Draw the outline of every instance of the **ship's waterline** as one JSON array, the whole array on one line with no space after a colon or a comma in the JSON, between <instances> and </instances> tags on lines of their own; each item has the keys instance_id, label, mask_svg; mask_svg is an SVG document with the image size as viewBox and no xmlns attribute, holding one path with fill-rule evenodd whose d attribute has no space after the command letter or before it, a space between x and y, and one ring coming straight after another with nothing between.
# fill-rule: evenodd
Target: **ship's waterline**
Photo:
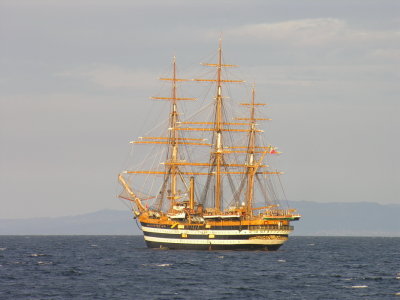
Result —
<instances>
[{"instance_id":1,"label":"ship's waterline","mask_svg":"<svg viewBox=\"0 0 400 300\"><path fill-rule=\"evenodd\" d=\"M237 240L231 239L227 240L201 239L177 239L167 238L153 237L149 237L145 235L144 238L146 243L149 248L160 248L175 249L198 250L266 250L270 251L273 250L277 250L286 240L281 239L269 240L264 240L260 239L254 240Z\"/></svg>"}]
</instances>

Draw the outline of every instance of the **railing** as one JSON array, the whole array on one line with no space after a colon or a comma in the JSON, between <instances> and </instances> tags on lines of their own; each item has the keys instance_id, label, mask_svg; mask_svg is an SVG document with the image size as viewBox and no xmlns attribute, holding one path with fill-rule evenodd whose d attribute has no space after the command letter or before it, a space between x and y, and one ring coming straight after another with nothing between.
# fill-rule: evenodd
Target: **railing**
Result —
<instances>
[{"instance_id":1,"label":"railing","mask_svg":"<svg viewBox=\"0 0 400 300\"><path fill-rule=\"evenodd\" d=\"M257 225L255 226L249 226L248 230L292 230L295 228L292 226L284 225L278 226L280 225Z\"/></svg>"},{"instance_id":2,"label":"railing","mask_svg":"<svg viewBox=\"0 0 400 300\"><path fill-rule=\"evenodd\" d=\"M292 216L292 212L290 210L280 209L276 209L272 210L268 210L262 213L265 215L268 216Z\"/></svg>"}]
</instances>

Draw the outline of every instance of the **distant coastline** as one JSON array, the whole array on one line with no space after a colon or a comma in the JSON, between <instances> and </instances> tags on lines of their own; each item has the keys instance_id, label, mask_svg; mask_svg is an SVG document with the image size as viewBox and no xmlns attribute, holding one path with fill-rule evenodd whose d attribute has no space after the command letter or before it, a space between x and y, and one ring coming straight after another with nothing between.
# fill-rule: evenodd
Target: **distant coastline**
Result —
<instances>
[{"instance_id":1,"label":"distant coastline","mask_svg":"<svg viewBox=\"0 0 400 300\"><path fill-rule=\"evenodd\" d=\"M292 206L296 207L303 217L301 221L294 223L295 229L293 235L298 236L345 236L400 237L400 204L382 204L366 202L340 203L321 203L305 201L295 201ZM142 235L129 210L101 210L91 213L64 217L17 219L0 219L0 235Z\"/></svg>"}]
</instances>

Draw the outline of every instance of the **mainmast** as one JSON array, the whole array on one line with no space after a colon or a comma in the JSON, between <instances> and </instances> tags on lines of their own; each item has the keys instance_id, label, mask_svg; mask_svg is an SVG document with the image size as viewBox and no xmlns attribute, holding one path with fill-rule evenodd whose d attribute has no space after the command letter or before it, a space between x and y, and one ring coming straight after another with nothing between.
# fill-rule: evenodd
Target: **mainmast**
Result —
<instances>
[{"instance_id":1,"label":"mainmast","mask_svg":"<svg viewBox=\"0 0 400 300\"><path fill-rule=\"evenodd\" d=\"M220 212L222 209L222 174L227 172L222 172L222 166L229 166L224 163L223 138L223 131L243 131L239 129L234 129L224 128L224 125L231 125L237 123L226 123L224 119L223 108L222 83L240 83L245 81L239 80L227 80L222 78L222 67L234 67L237 65L223 64L222 59L222 41L220 38L219 42L217 63L205 63L202 65L216 67L217 70L216 79L193 79L197 81L216 82L216 88L215 105L215 117L213 123L202 123L213 125L213 128L209 129L214 132L214 147L212 152L210 161L212 168L216 173L211 174L215 176L214 185L214 208L216 212ZM201 130L207 130L207 129L198 129Z\"/></svg>"},{"instance_id":2,"label":"mainmast","mask_svg":"<svg viewBox=\"0 0 400 300\"><path fill-rule=\"evenodd\" d=\"M179 148L177 143L178 137L178 131L176 130L178 118L177 105L176 100L177 102L177 88L176 84L177 80L176 75L176 58L174 55L173 60L173 71L172 84L171 103L170 126L171 130L170 135L171 155L168 161L171 163L170 168L171 177L170 190L169 198L171 199L171 207L175 204L177 197L176 184L177 186L177 166L176 164L178 160L178 152Z\"/></svg>"},{"instance_id":3,"label":"mainmast","mask_svg":"<svg viewBox=\"0 0 400 300\"><path fill-rule=\"evenodd\" d=\"M222 91L221 82L222 60L222 42L220 38L219 43L218 53L217 74L217 82L216 105L216 114L215 127L216 139L214 151L215 157L216 172L215 185L215 192L214 196L215 202L215 211L221 211L221 197L222 199L221 190L222 181L221 174L221 167L223 160L223 155L222 132L223 126L222 103Z\"/></svg>"}]
</instances>

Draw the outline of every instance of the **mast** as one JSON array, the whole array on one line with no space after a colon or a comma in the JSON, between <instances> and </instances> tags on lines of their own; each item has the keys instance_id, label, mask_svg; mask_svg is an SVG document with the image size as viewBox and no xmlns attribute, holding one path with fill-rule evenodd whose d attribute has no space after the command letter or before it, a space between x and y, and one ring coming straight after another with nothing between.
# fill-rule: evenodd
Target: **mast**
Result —
<instances>
[{"instance_id":1,"label":"mast","mask_svg":"<svg viewBox=\"0 0 400 300\"><path fill-rule=\"evenodd\" d=\"M217 68L217 82L216 105L216 118L215 123L216 141L214 151L215 149L215 167L216 165L215 192L214 196L215 202L215 211L221 211L221 187L222 183L221 172L221 167L223 159L223 155L222 148L223 150L222 139L223 119L222 110L222 89L221 85L222 51L222 40L219 39L218 57Z\"/></svg>"},{"instance_id":2,"label":"mast","mask_svg":"<svg viewBox=\"0 0 400 300\"><path fill-rule=\"evenodd\" d=\"M222 67L236 67L236 65L227 64L223 64L222 59L222 39L219 39L219 42L217 63L203 63L204 66L216 67L217 70L216 79L194 79L194 81L207 82L216 82L216 86L215 107L215 115L213 123L201 122L199 124L213 125L213 128L200 128L195 130L214 131L213 140L213 145L214 147L211 153L210 160L210 165L215 172L209 175L215 176L214 183L214 208L216 212L220 212L222 209L222 174L228 174L233 172L223 172L221 168L228 165L224 165L223 136L223 131L249 131L247 130L224 128L224 125L241 125L243 124L231 123L226 123L223 114L223 107L222 84L225 83L241 83L245 81L241 80L228 80L222 78Z\"/></svg>"},{"instance_id":3,"label":"mast","mask_svg":"<svg viewBox=\"0 0 400 300\"><path fill-rule=\"evenodd\" d=\"M164 144L168 145L168 150L166 160L164 163L165 167L163 172L150 170L138 171L127 171L128 174L164 174L164 183L159 194L160 196L158 207L161 208L165 191L169 183L168 193L167 197L170 201L170 209L175 205L176 201L179 197L177 190L177 179L183 174L179 170L180 161L179 160L179 145L183 144L186 145L204 145L201 143L195 143L189 142L196 139L190 139L180 138L178 132L179 115L177 101L182 100L197 100L194 98L183 98L177 96L177 81L189 81L186 79L177 78L176 63L176 59L174 55L172 63L172 78L159 78L162 80L171 81L171 93L170 97L151 97L151 99L166 100L170 101L171 105L169 117L169 133L168 137L140 137L141 141L134 141L130 143L139 144Z\"/></svg>"},{"instance_id":4,"label":"mast","mask_svg":"<svg viewBox=\"0 0 400 300\"><path fill-rule=\"evenodd\" d=\"M169 160L171 164L170 170L171 176L170 190L171 208L175 204L177 197L176 189L177 181L177 168L178 168L176 164L178 159L178 152L179 148L177 142L178 138L178 131L176 130L178 118L177 105L176 101L177 97L176 88L177 90L176 84L177 80L176 75L176 58L174 55L173 60L173 71L172 84L171 103L170 126L171 130L170 134L171 156Z\"/></svg>"},{"instance_id":5,"label":"mast","mask_svg":"<svg viewBox=\"0 0 400 300\"><path fill-rule=\"evenodd\" d=\"M247 149L247 159L246 163L247 173L246 171L247 179L246 194L245 198L246 202L246 211L247 215L251 217L253 214L254 186L254 180L256 174L266 174L270 175L275 174L282 174L282 172L260 171L258 172L259 168L264 168L269 166L267 165L262 165L264 158L267 153L272 154L278 153L273 146L269 146L265 147L256 145L256 134L264 131L257 129L256 121L272 120L267 118L256 118L255 113L255 106L263 106L267 104L261 103L255 103L255 88L253 84L251 95L251 103L241 103L241 105L250 106L250 118L237 118L237 119L249 121L249 135ZM255 154L258 153L262 155L256 161Z\"/></svg>"},{"instance_id":6,"label":"mast","mask_svg":"<svg viewBox=\"0 0 400 300\"><path fill-rule=\"evenodd\" d=\"M249 134L247 162L248 166L247 179L246 204L246 209L248 215L252 216L253 212L252 208L253 204L254 187L255 163L254 159L255 147L256 124L255 121L255 89L253 84L252 93L252 97L250 109L250 129Z\"/></svg>"}]
</instances>

